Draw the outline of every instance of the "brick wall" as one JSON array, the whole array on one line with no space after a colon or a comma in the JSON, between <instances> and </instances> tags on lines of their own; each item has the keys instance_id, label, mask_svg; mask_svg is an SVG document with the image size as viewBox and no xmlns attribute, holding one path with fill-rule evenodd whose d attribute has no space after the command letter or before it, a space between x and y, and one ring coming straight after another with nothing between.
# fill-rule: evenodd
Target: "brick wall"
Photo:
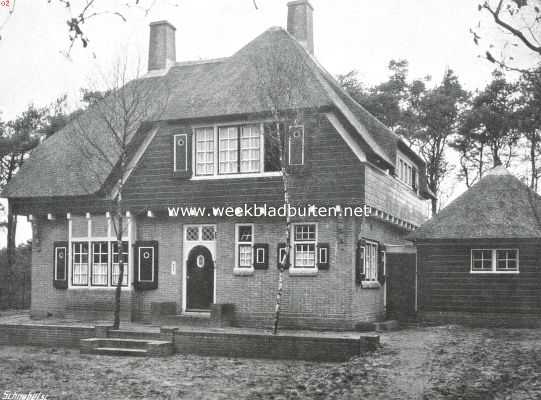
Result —
<instances>
[{"instance_id":1,"label":"brick wall","mask_svg":"<svg viewBox=\"0 0 541 400\"><path fill-rule=\"evenodd\" d=\"M306 360L315 361L332 361L337 362L344 361L352 357L358 356L367 351L375 349L379 341L379 337L361 337L357 338L335 337L315 337L296 335L280 335L276 336L259 334L241 333L235 334L231 333L181 331L174 334L174 342L176 351L180 353L210 356L239 357Z\"/></svg>"},{"instance_id":2,"label":"brick wall","mask_svg":"<svg viewBox=\"0 0 541 400\"><path fill-rule=\"evenodd\" d=\"M284 274L281 317L281 326L298 328L307 327L315 327L333 329L347 329L351 327L350 309L351 299L350 280L352 264L346 250L351 246L351 225L343 221L339 222L331 217L318 221L318 242L330 243L330 269L326 271L319 271L316 276L292 276L287 270ZM252 326L271 326L273 322L276 293L278 283L277 254L277 244L284 241L285 222L281 221L267 222L263 224L255 224L254 229L255 243L269 243L269 270L256 270L251 276L237 276L233 275L234 255L235 222L240 223L248 221L221 222L218 231L218 258L221 264L217 266L217 303L235 303L235 313L238 324Z\"/></svg>"},{"instance_id":3,"label":"brick wall","mask_svg":"<svg viewBox=\"0 0 541 400\"><path fill-rule=\"evenodd\" d=\"M362 288L354 282L353 276L350 281L353 283L352 317L355 322L366 322L380 320L384 318L385 311L384 302L384 291L383 287L371 288ZM403 230L383 221L373 218L355 219L354 233L356 233L354 246L352 251L355 255L356 247L356 241L360 237L373 240L381 243L392 244L404 243L403 237L405 233Z\"/></svg>"},{"instance_id":4,"label":"brick wall","mask_svg":"<svg viewBox=\"0 0 541 400\"><path fill-rule=\"evenodd\" d=\"M54 347L79 348L80 339L95 337L95 328L90 326L86 327L81 326L77 327L46 325L0 325L0 345L28 345Z\"/></svg>"},{"instance_id":5,"label":"brick wall","mask_svg":"<svg viewBox=\"0 0 541 400\"><path fill-rule=\"evenodd\" d=\"M40 219L39 226L40 246L32 248L32 287L31 314L36 317L44 317L48 315L59 316L86 320L95 319L111 319L113 314L114 289L80 289L82 288L62 290L53 288L53 245L55 241L68 241L68 224L67 219L60 219L51 221ZM121 297L121 317L129 320L132 300L132 293L124 290ZM87 235L87 219L80 216L74 216L73 223L74 230L81 235Z\"/></svg>"}]
</instances>

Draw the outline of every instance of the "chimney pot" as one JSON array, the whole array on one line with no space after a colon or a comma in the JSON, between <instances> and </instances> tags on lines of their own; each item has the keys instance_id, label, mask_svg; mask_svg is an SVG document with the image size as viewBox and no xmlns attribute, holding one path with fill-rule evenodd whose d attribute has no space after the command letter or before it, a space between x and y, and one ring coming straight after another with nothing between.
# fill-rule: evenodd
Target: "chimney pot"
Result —
<instances>
[{"instance_id":1,"label":"chimney pot","mask_svg":"<svg viewBox=\"0 0 541 400\"><path fill-rule=\"evenodd\" d=\"M314 54L313 22L313 8L308 0L297 0L287 3L288 9L287 31L299 41L307 50L310 54Z\"/></svg>"},{"instance_id":2,"label":"chimney pot","mask_svg":"<svg viewBox=\"0 0 541 400\"><path fill-rule=\"evenodd\" d=\"M176 54L175 33L176 29L169 21L158 21L150 23L149 48L148 71L164 69L171 63L176 62Z\"/></svg>"}]
</instances>

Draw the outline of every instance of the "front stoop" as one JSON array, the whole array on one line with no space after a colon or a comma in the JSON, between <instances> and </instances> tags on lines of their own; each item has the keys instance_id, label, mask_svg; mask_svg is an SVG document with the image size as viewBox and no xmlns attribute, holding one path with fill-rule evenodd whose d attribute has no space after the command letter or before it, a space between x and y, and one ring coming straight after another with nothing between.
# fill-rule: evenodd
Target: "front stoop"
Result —
<instances>
[{"instance_id":1,"label":"front stoop","mask_svg":"<svg viewBox=\"0 0 541 400\"><path fill-rule=\"evenodd\" d=\"M174 347L172 341L136 339L116 338L90 338L80 340L80 350L81 354L92 354L118 356L133 356L160 357L174 354Z\"/></svg>"}]
</instances>

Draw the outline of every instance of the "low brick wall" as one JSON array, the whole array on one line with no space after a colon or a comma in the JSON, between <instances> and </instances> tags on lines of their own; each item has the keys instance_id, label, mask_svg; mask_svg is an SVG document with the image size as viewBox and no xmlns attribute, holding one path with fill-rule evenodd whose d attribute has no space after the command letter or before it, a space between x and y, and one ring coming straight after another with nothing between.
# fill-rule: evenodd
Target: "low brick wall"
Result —
<instances>
[{"instance_id":1,"label":"low brick wall","mask_svg":"<svg viewBox=\"0 0 541 400\"><path fill-rule=\"evenodd\" d=\"M313 361L319 361L340 362L359 355L365 352L376 349L379 344L379 337L374 335L366 336L352 337L308 335L282 334L276 336L263 333L210 332L206 331L176 330L174 334L174 342L175 348L178 353L212 356L258 358L283 359L291 359Z\"/></svg>"},{"instance_id":2,"label":"low brick wall","mask_svg":"<svg viewBox=\"0 0 541 400\"><path fill-rule=\"evenodd\" d=\"M95 337L95 328L90 326L79 326L75 327L55 325L0 325L0 345L29 345L51 347L78 348L80 339L87 338Z\"/></svg>"},{"instance_id":3,"label":"low brick wall","mask_svg":"<svg viewBox=\"0 0 541 400\"><path fill-rule=\"evenodd\" d=\"M444 312L432 311L430 312L419 312L418 318L421 322L431 324L458 324L476 327L491 327L514 328L541 328L541 314L497 313L479 313L457 312Z\"/></svg>"}]
</instances>

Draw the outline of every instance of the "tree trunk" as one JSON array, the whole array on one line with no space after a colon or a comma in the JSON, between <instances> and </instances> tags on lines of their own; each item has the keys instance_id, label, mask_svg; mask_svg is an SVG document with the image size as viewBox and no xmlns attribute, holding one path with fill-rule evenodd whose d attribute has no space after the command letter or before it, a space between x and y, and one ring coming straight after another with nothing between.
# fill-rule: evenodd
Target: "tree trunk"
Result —
<instances>
[{"instance_id":1,"label":"tree trunk","mask_svg":"<svg viewBox=\"0 0 541 400\"><path fill-rule=\"evenodd\" d=\"M533 191L537 192L537 184L538 176L537 178L536 157L536 151L537 141L535 137L535 131L530 139L530 156L531 174L531 178L530 187Z\"/></svg>"},{"instance_id":2,"label":"tree trunk","mask_svg":"<svg viewBox=\"0 0 541 400\"><path fill-rule=\"evenodd\" d=\"M14 287L15 283L14 270L15 265L16 237L16 232L17 222L16 215L14 215L12 205L8 200L7 230L7 262L8 306L10 308L14 307L16 303L15 298L15 293Z\"/></svg>"},{"instance_id":3,"label":"tree trunk","mask_svg":"<svg viewBox=\"0 0 541 400\"><path fill-rule=\"evenodd\" d=\"M123 215L122 208L120 202L118 198L116 214L118 223L117 224L117 242L119 271L119 275L115 290L114 307L114 316L113 329L119 330L120 325L120 313L121 291L123 276L124 272L123 251L123 243L122 239L123 227Z\"/></svg>"},{"instance_id":4,"label":"tree trunk","mask_svg":"<svg viewBox=\"0 0 541 400\"><path fill-rule=\"evenodd\" d=\"M284 195L284 205L286 208L286 221L285 238L286 246L284 263L279 263L279 271L278 286L276 298L274 323L273 330L274 335L278 334L281 305L281 300L283 288L283 273L290 261L290 235L291 219L288 210L289 201L288 180L288 175L285 160L284 149L286 132L284 127L284 135L282 136L279 123L277 123L277 135L279 142L279 153L282 175L282 179Z\"/></svg>"},{"instance_id":5,"label":"tree trunk","mask_svg":"<svg viewBox=\"0 0 541 400\"><path fill-rule=\"evenodd\" d=\"M431 207L432 217L436 216L437 212L437 198L432 198L431 201Z\"/></svg>"}]
</instances>

